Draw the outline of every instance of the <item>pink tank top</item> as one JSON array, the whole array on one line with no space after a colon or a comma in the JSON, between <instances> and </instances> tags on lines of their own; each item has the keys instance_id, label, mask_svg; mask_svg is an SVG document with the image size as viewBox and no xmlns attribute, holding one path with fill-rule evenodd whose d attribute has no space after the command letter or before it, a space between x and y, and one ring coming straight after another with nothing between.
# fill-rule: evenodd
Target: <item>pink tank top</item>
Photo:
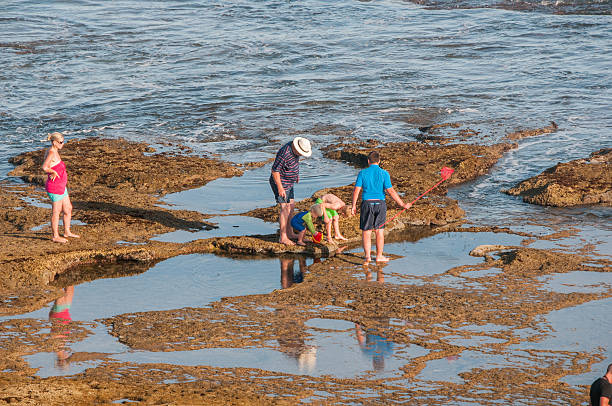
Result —
<instances>
[{"instance_id":1,"label":"pink tank top","mask_svg":"<svg viewBox=\"0 0 612 406\"><path fill-rule=\"evenodd\" d=\"M51 180L51 174L48 174L47 180L45 184L45 188L48 193L58 194L60 195L64 194L67 183L67 176L66 167L63 161L60 160L57 164L50 168L56 171L59 176L53 180Z\"/></svg>"}]
</instances>

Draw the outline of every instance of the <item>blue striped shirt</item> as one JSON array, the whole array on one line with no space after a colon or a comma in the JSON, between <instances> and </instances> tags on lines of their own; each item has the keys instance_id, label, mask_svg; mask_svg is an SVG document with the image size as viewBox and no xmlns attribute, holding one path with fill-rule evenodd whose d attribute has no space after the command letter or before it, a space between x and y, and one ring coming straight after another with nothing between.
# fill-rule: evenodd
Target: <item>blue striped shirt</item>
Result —
<instances>
[{"instance_id":1,"label":"blue striped shirt","mask_svg":"<svg viewBox=\"0 0 612 406\"><path fill-rule=\"evenodd\" d=\"M286 189L291 188L297 181L299 177L299 156L293 153L292 146L292 142L289 142L279 149L271 170L273 172L279 172L282 186Z\"/></svg>"}]
</instances>

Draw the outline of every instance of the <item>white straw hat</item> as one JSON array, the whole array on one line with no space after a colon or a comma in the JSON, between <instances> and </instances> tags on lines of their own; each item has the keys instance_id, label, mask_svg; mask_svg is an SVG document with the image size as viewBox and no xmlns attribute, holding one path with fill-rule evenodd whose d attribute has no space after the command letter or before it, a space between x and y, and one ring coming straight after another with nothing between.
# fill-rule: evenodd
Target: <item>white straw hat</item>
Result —
<instances>
[{"instance_id":1,"label":"white straw hat","mask_svg":"<svg viewBox=\"0 0 612 406\"><path fill-rule=\"evenodd\" d=\"M312 153L310 141L308 139L301 137L295 137L292 144L295 149L298 153L300 155L304 157L310 157Z\"/></svg>"}]
</instances>

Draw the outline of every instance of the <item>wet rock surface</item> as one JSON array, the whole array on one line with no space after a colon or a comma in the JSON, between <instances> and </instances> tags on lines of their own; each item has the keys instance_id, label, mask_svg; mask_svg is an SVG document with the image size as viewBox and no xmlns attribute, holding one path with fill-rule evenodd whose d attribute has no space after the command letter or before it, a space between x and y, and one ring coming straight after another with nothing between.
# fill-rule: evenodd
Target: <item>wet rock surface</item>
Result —
<instances>
[{"instance_id":1,"label":"wet rock surface","mask_svg":"<svg viewBox=\"0 0 612 406\"><path fill-rule=\"evenodd\" d=\"M517 131L507 134L506 138L510 140L518 140L529 137L532 137L555 132L558 130L558 125L552 120L549 126L535 129L529 129Z\"/></svg>"},{"instance_id":2,"label":"wet rock surface","mask_svg":"<svg viewBox=\"0 0 612 406\"><path fill-rule=\"evenodd\" d=\"M479 264L452 268L442 275L423 277L420 283L390 284L385 282L385 267L362 267L360 255L342 253L309 266L302 284L268 294L224 298L206 307L122 314L103 320L115 337L131 349L156 353L214 348L259 348L299 354L304 351L311 332L306 326L311 319L343 320L385 337L399 346L416 346L423 349L423 355L408 358L397 379L384 379L374 376L357 379L296 375L251 368L226 368L114 361L113 354L78 353L73 355L98 362L97 366L66 379L57 377L31 380L32 371L20 357L41 349L54 351L53 342L45 331L47 324L35 321L7 322L0 324L2 343L1 379L8 384L0 388L0 396L19 404L47 403L58 404L69 395L75 404L93 402L105 403L125 399L147 403L182 404L294 404L316 395L321 403L362 402L365 397L373 403L436 404L439 399L432 387L452 389L454 394L469 402L481 403L502 398L520 402L547 403L552 397L563 404L581 404L585 391L560 382L560 376L585 373L598 357L578 351L519 351L511 358L512 348L532 345L550 333L538 318L552 311L611 296L612 292L563 294L546 290L536 276L579 270L586 272L612 272L612 262L602 260L596 263L582 256L519 247L509 249ZM484 358L500 355L507 359L504 365L470 369L460 373L463 382L452 382L427 376L427 363L452 360L467 352L479 354ZM459 289L447 286L444 280L450 276L472 282ZM75 324L72 340L78 341L87 336L87 325ZM482 271L496 269L502 272L488 273Z\"/></svg>"},{"instance_id":3,"label":"wet rock surface","mask_svg":"<svg viewBox=\"0 0 612 406\"><path fill-rule=\"evenodd\" d=\"M367 168L367 156L370 151L377 150L381 155L381 168L388 170L395 190L407 201L411 201L442 180L440 170L445 165L455 170L454 174L423 198L417 201L411 209L404 212L397 221L406 225L443 225L458 221L463 217L464 213L455 200L445 197L448 187L472 180L487 173L504 152L516 146L512 144L500 144L489 146L462 144L439 146L413 142L380 144L372 141L355 144L333 144L325 148L325 153L328 158L344 161L359 168ZM315 193L312 199L296 203L297 210L307 210L316 198L328 193L333 193L350 205L352 200L353 185L324 189ZM278 221L278 209L274 207L252 210L245 214L271 221ZM342 218L341 224L350 223L351 235L359 234L358 219ZM396 204L388 198L388 219L398 213Z\"/></svg>"},{"instance_id":4,"label":"wet rock surface","mask_svg":"<svg viewBox=\"0 0 612 406\"><path fill-rule=\"evenodd\" d=\"M521 182L514 187L503 192L510 195L522 197L525 202L546 206L555 206L560 207L582 205L595 205L612 206L612 149L606 148L592 153L589 158L576 160L565 163L560 163L538 175Z\"/></svg>"},{"instance_id":5,"label":"wet rock surface","mask_svg":"<svg viewBox=\"0 0 612 406\"><path fill-rule=\"evenodd\" d=\"M63 246L49 241L49 228L31 229L47 222L51 209L30 203L46 202L38 174L42 150L16 157L14 175L34 184L2 184L0 206L6 243L0 250L2 314L11 314L39 308L61 295L61 288L101 278L141 274L163 259L189 253L211 253L248 257L308 254L317 258L304 272L304 282L266 294L224 297L205 306L121 314L99 320L118 342L135 352L168 353L214 349L256 349L278 351L297 360L309 354L307 343L313 333L311 320L337 320L386 338L402 348L419 348L418 356L403 355L404 364L391 379L369 374L354 378L273 372L262 369L123 362L114 353L75 351L65 361L86 363L90 368L67 377L39 378L24 358L42 352L60 352L64 346L81 342L94 334L95 323L72 321L68 324L35 319L6 319L0 322L0 404L81 404L135 402L146 404L272 404L321 403L422 404L443 404L439 391L452 392L454 397L468 403L498 402L583 404L586 388L563 383L561 377L585 373L602 357L596 352L531 348L552 332L542 317L553 311L612 297L610 285L595 292L560 293L546 288L543 276L576 272L612 272L612 261L583 255L525 247L537 240L558 238L566 232L540 237L493 226L465 227L460 224L464 213L455 200L446 197L447 187L483 176L513 144L486 145L426 145L422 143L338 144L328 147L327 156L361 167L369 150L377 148L396 188L408 202L438 182L442 165L456 169L453 176L387 226L387 241L415 241L444 232L481 233L511 233L525 237L520 245L489 244L470 247L477 263L457 266L442 273L415 277L389 272L393 264L363 267L363 254L347 252L361 245L358 217L342 217L340 223L347 242L288 247L277 243L277 234L203 239L181 244L149 241L153 235L174 230L211 227L204 214L160 207L158 198L168 192L199 186L219 176L238 176L242 169L216 160L154 153L146 146L121 140L90 140L69 142L62 154L68 168L70 191L76 218L85 224L74 227L83 237ZM458 367L458 380L430 373L430 364L449 365L467 354L497 361L478 367ZM317 191L312 198L297 203L298 208L307 209L316 197L331 192L350 203L351 185ZM277 208L271 207L246 213L270 221L277 221ZM169 170L149 181L148 173L166 165ZM98 170L100 157L107 157L108 166ZM399 212L390 202L389 218Z\"/></svg>"},{"instance_id":6,"label":"wet rock surface","mask_svg":"<svg viewBox=\"0 0 612 406\"><path fill-rule=\"evenodd\" d=\"M45 149L22 154L11 160L17 166L10 174L31 183L26 185L4 184L0 189L0 214L4 220L0 225L0 232L5 236L0 251L2 275L12 275L0 278L0 291L3 297L16 297L10 300L4 299L0 307L0 313L12 312L27 304L33 306L53 298L58 293L46 285L58 274L75 265L85 262L147 261L174 255L177 246L171 244L149 243L148 239L155 235L179 229L204 229L213 227L201 213L182 210L173 210L158 206L160 197L166 193L204 185L215 178L240 175L243 171L234 165L213 159L169 153L155 154L152 148L143 144L121 140L101 139L86 139L67 143L61 154L67 166L69 180L68 187L73 207L73 219L85 224L72 227L82 237L63 245L50 241L50 205L43 186L44 182L41 167Z\"/></svg>"}]
</instances>

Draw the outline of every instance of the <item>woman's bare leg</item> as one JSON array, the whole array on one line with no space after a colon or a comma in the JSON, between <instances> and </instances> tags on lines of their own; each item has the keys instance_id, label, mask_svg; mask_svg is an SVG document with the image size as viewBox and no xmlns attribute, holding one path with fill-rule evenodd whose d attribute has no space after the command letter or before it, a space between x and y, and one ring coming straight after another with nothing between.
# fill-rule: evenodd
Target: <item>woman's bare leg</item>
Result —
<instances>
[{"instance_id":1,"label":"woman's bare leg","mask_svg":"<svg viewBox=\"0 0 612 406\"><path fill-rule=\"evenodd\" d=\"M70 227L71 227L72 205L69 196L66 196L62 201L62 210L64 214L63 218L64 226L64 236L67 237L79 238L80 236L75 234L71 232Z\"/></svg>"},{"instance_id":2,"label":"woman's bare leg","mask_svg":"<svg viewBox=\"0 0 612 406\"><path fill-rule=\"evenodd\" d=\"M52 202L51 226L52 230L52 241L60 243L65 243L69 240L59 236L59 217L62 210L63 200L62 201Z\"/></svg>"}]
</instances>

